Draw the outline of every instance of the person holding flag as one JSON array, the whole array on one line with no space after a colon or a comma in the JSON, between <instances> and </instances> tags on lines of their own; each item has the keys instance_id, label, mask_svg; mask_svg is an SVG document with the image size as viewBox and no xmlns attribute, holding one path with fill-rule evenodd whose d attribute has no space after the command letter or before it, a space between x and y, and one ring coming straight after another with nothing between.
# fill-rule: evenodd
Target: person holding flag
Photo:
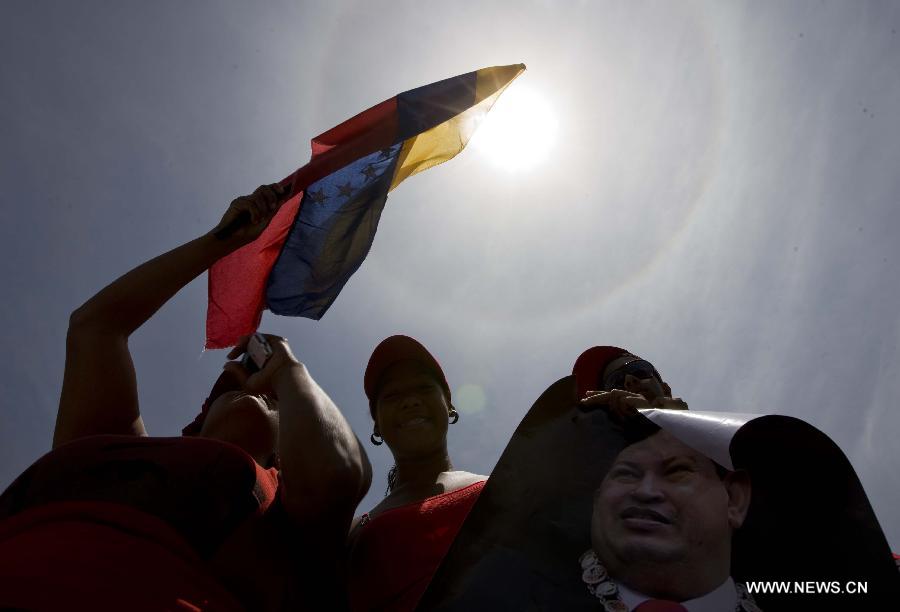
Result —
<instances>
[{"instance_id":1,"label":"person holding flag","mask_svg":"<svg viewBox=\"0 0 900 612\"><path fill-rule=\"evenodd\" d=\"M0 607L120 609L265 609L285 607L287 549L301 538L305 559L314 562L300 574L304 602L320 610L342 606L337 569L354 507L369 489L370 469L365 453L338 409L279 338L271 337L272 359L252 377L235 364L217 381L200 415L179 438L148 438L138 410L135 374L127 338L180 289L205 270L210 269L206 348L236 347L229 356L239 356L264 312L320 319L368 254L388 193L408 177L451 159L463 149L479 122L525 65L518 64L481 69L397 94L312 140L312 160L283 180L235 200L215 230L142 265L112 283L72 314L67 341L67 358L53 451L34 464L0 498ZM319 593L330 593L333 601L315 599Z\"/></svg>"},{"instance_id":2,"label":"person holding flag","mask_svg":"<svg viewBox=\"0 0 900 612\"><path fill-rule=\"evenodd\" d=\"M292 353L285 339L266 335L272 354L253 375L237 362L228 363L197 418L185 428L183 437L148 437L138 407L136 377L127 338L189 282L222 257L255 240L269 224L284 193L278 184L260 186L252 195L235 198L216 229L135 268L99 292L71 315L67 337L65 370L52 451L33 464L0 497L0 608L123 610L281 610L284 606L338 609L344 604L338 565L354 509L369 488L371 469L363 449L340 411ZM243 214L250 220L223 239L215 234ZM247 349L247 336L228 355L234 359Z\"/></svg>"},{"instance_id":3,"label":"person holding flag","mask_svg":"<svg viewBox=\"0 0 900 612\"><path fill-rule=\"evenodd\" d=\"M371 248L389 193L411 176L448 161L460 153L501 94L526 68L521 64L484 68L409 90L386 99L312 139L310 161L279 182L281 204L271 223L252 244L223 258L210 268L206 348L231 347L240 336L256 331L264 310L280 316L297 316L318 320L328 311L351 276L360 268ZM219 235L226 235L246 220L246 214L219 228Z\"/></svg>"}]
</instances>

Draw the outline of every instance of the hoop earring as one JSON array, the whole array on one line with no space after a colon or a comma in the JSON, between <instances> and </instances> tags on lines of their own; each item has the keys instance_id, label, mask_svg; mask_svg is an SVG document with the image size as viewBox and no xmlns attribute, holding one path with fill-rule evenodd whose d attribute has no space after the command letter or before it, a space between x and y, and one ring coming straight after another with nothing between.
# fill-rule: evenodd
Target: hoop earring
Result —
<instances>
[{"instance_id":1,"label":"hoop earring","mask_svg":"<svg viewBox=\"0 0 900 612\"><path fill-rule=\"evenodd\" d=\"M451 419L449 422L451 425L457 423L459 419L459 414L456 410L456 409L451 407L450 411L449 411L448 415Z\"/></svg>"},{"instance_id":2,"label":"hoop earring","mask_svg":"<svg viewBox=\"0 0 900 612\"><path fill-rule=\"evenodd\" d=\"M373 432L370 436L370 441L371 441L373 445L379 446L383 444L384 442L383 438L378 434L376 429L376 432Z\"/></svg>"}]
</instances>

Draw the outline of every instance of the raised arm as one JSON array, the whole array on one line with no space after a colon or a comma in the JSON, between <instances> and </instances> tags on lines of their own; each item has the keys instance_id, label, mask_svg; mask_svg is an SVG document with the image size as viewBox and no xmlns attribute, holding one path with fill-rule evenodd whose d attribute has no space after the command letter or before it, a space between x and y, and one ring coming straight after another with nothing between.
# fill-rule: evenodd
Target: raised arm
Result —
<instances>
[{"instance_id":1,"label":"raised arm","mask_svg":"<svg viewBox=\"0 0 900 612\"><path fill-rule=\"evenodd\" d=\"M151 260L130 271L107 286L71 314L67 336L65 371L52 447L84 436L100 434L120 434L147 435L138 408L136 377L128 346L128 337L177 292L222 257L255 239L264 230L276 210L283 189L278 184L259 187L252 195L234 199L218 226L208 233ZM240 229L226 240L219 240L213 234L245 210L251 213L251 224Z\"/></svg>"},{"instance_id":2,"label":"raised arm","mask_svg":"<svg viewBox=\"0 0 900 612\"><path fill-rule=\"evenodd\" d=\"M313 518L317 525L327 524L330 535L343 542L356 506L368 490L371 480L371 467L365 451L337 406L310 375L305 366L295 358L285 340L276 336L266 335L274 353L261 371L248 378L245 370L234 361L226 365L242 380L246 389L252 393L275 393L278 402L279 422L278 450L284 487L282 500L289 515L300 523ZM238 357L244 350L246 338L229 354L229 358Z\"/></svg>"}]
</instances>

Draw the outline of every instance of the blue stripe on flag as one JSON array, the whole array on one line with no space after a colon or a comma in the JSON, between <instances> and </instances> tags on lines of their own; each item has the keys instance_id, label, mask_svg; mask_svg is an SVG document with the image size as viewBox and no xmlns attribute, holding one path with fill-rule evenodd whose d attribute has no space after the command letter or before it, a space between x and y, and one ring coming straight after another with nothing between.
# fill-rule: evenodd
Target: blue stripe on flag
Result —
<instances>
[{"instance_id":1,"label":"blue stripe on flag","mask_svg":"<svg viewBox=\"0 0 900 612\"><path fill-rule=\"evenodd\" d=\"M266 291L267 307L275 314L320 319L369 252L386 199L402 143L393 146L360 159L309 186L305 192L300 209L280 254L269 275Z\"/></svg>"}]
</instances>

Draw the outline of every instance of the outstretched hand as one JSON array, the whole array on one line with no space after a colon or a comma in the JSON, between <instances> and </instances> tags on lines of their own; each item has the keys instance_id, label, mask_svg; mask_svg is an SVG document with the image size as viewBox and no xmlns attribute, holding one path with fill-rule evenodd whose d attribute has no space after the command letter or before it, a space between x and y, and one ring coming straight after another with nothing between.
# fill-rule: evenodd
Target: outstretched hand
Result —
<instances>
[{"instance_id":1,"label":"outstretched hand","mask_svg":"<svg viewBox=\"0 0 900 612\"><path fill-rule=\"evenodd\" d=\"M261 370L252 374L237 361L228 361L223 368L232 372L244 389L253 394L270 394L277 397L275 389L277 380L284 372L301 365L292 352L286 340L278 336L267 334L263 334L273 352ZM236 359L245 353L251 334L240 338L235 346L227 355L227 359Z\"/></svg>"},{"instance_id":2,"label":"outstretched hand","mask_svg":"<svg viewBox=\"0 0 900 612\"><path fill-rule=\"evenodd\" d=\"M586 409L597 408L605 408L613 419L621 422L625 419L636 414L639 409L657 408L687 410L689 405L680 398L664 397L657 397L650 401L640 394L618 389L607 391L588 391L586 397L580 400L581 406Z\"/></svg>"},{"instance_id":3,"label":"outstretched hand","mask_svg":"<svg viewBox=\"0 0 900 612\"><path fill-rule=\"evenodd\" d=\"M249 215L249 223L246 223L235 229L227 239L232 240L243 245L251 242L260 236L274 216L283 200L289 193L289 188L278 183L259 186L251 195L241 196L233 200L219 223L210 233L214 234L227 226L243 214Z\"/></svg>"}]
</instances>

